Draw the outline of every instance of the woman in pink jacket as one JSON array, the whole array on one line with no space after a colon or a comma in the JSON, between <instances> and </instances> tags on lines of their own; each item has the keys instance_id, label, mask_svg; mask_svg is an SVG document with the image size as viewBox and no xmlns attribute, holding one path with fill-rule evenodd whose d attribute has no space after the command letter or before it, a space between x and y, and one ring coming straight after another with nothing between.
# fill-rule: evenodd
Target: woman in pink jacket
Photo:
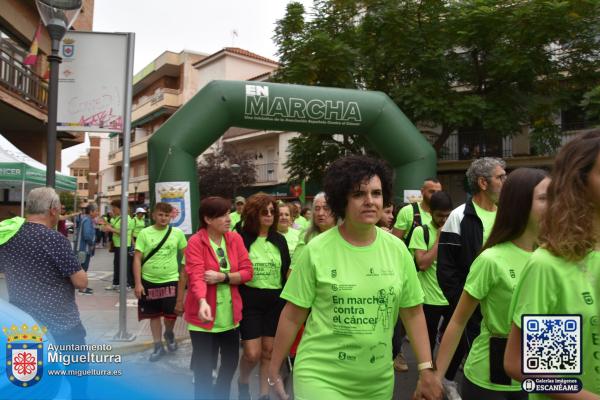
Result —
<instances>
[{"instance_id":1,"label":"woman in pink jacket","mask_svg":"<svg viewBox=\"0 0 600 400\"><path fill-rule=\"evenodd\" d=\"M188 323L193 348L192 367L194 374L196 399L228 399L230 394L230 384L239 361L239 323L242 317L242 302L238 289L239 285L252 279L253 269L241 237L236 232L230 232L230 219L229 212L231 205L228 200L218 197L208 197L201 202L199 212L199 231L190 238L185 253L185 269L188 276L188 290L185 302L185 319ZM212 386L212 371L216 366L216 359L211 355L221 353L221 365L216 384Z\"/></svg>"}]
</instances>

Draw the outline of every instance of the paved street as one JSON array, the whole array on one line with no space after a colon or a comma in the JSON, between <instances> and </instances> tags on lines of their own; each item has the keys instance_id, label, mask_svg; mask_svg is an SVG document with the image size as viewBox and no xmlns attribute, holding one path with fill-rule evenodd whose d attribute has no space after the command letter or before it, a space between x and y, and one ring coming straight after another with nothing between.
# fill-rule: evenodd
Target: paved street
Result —
<instances>
[{"instance_id":1,"label":"paved street","mask_svg":"<svg viewBox=\"0 0 600 400\"><path fill-rule=\"evenodd\" d=\"M82 320L88 334L87 339L89 344L112 344L115 353L123 354L123 369L124 377L135 376L135 380L141 379L145 384L154 387L157 398L162 398L162 392L165 398L176 399L192 398L192 375L189 366L192 349L185 323L179 318L176 324L176 336L180 346L177 352L166 356L157 363L148 362L152 340L148 322L137 322L136 298L131 291L127 295L127 331L136 336L132 342L116 342L112 340L118 329L118 292L107 291L103 288L112 283L112 254L105 249L97 249L95 256L92 260L88 276L90 285L94 292L92 296L77 295L77 300ZM416 384L416 363L409 345L405 342L404 349L411 370L406 373L396 373L396 383L394 399L409 400ZM254 398L258 398L258 367L251 383L251 392ZM4 276L0 274L0 297L7 299ZM233 399L237 398L237 385L233 384L232 389ZM176 394L172 391L177 388Z\"/></svg>"}]
</instances>

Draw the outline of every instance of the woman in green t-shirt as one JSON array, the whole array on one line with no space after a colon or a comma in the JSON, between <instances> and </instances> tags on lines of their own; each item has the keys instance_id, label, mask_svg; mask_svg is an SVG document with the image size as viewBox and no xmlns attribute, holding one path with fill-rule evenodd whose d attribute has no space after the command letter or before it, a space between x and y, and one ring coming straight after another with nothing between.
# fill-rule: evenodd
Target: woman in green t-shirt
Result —
<instances>
[{"instance_id":1,"label":"woman in green t-shirt","mask_svg":"<svg viewBox=\"0 0 600 400\"><path fill-rule=\"evenodd\" d=\"M515 380L522 381L543 373L552 374L549 378L564 377L580 379L584 389L576 394L567 395L569 399L598 399L600 394L600 331L598 321L598 314L600 267L600 150L600 130L594 130L574 138L562 148L556 157L548 189L547 210L541 220L539 242L540 246L532 255L522 273L510 306L509 318L512 323L504 361L506 372ZM574 338L565 328L549 336L547 329L550 320L556 328L556 319L547 315L569 316L579 324L568 331L579 333L579 339ZM531 340L526 343L527 348L533 348L545 357L538 357L534 354L521 354L522 334ZM567 398L565 394L531 394L529 399L550 398ZM536 325L545 328L535 330Z\"/></svg>"},{"instance_id":2,"label":"woman in green t-shirt","mask_svg":"<svg viewBox=\"0 0 600 400\"><path fill-rule=\"evenodd\" d=\"M420 377L417 386L416 398L441 399L442 392L441 383L434 375L425 322L422 310L423 295L410 254L401 240L375 226L382 215L383 204L392 199L392 172L382 161L362 156L350 156L334 161L327 170L324 180L324 189L329 206L334 214L343 219L342 224L323 233L310 241L302 251L281 296L287 301L278 326L269 371L269 383L280 398L286 398L279 371L302 324L307 322L294 367L294 394L296 400L317 399L375 399L388 400L392 397L394 384L391 344L393 329L399 313L406 327L419 364Z\"/></svg>"},{"instance_id":3,"label":"woman in green t-shirt","mask_svg":"<svg viewBox=\"0 0 600 400\"><path fill-rule=\"evenodd\" d=\"M287 242L290 255L290 257L293 257L294 251L298 243L300 236L301 232L297 229L292 228L292 223L291 210L294 206L288 203L279 203L279 219L277 227L277 231L284 236Z\"/></svg>"},{"instance_id":4,"label":"woman in green t-shirt","mask_svg":"<svg viewBox=\"0 0 600 400\"><path fill-rule=\"evenodd\" d=\"M277 232L279 215L277 203L273 197L263 193L258 193L247 199L241 217L242 227L240 232L254 269L254 277L239 288L243 303L243 318L240 325L243 349L243 355L240 362L240 372L238 389L240 399L249 399L249 378L254 367L260 362L260 399L268 396L267 371L273 344L273 339L284 303L280 296L281 290L285 282L290 263L290 257L287 242L284 236Z\"/></svg>"},{"instance_id":5,"label":"woman in green t-shirt","mask_svg":"<svg viewBox=\"0 0 600 400\"><path fill-rule=\"evenodd\" d=\"M500 195L497 215L489 237L482 250L471 266L461 297L442 339L436 361L438 369L435 373L441 377L445 374L455 352L467 323L479 305L482 313L481 332L474 341L470 349L464 368L464 379L461 392L463 400L497 399L501 400L526 399L528 394L523 392L519 383L511 380L504 371L503 358L506 341L510 328L508 314L508 309L514 288L524 266L534 249L539 231L539 220L545 209L547 187L550 181L545 171L537 169L521 168L512 172L504 184Z\"/></svg>"}]
</instances>

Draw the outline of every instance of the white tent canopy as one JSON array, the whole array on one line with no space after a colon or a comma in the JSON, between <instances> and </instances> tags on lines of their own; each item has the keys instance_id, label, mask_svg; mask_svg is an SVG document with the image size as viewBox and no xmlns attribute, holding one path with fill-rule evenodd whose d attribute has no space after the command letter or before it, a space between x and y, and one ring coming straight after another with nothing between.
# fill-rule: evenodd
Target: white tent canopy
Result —
<instances>
[{"instance_id":1,"label":"white tent canopy","mask_svg":"<svg viewBox=\"0 0 600 400\"><path fill-rule=\"evenodd\" d=\"M0 189L13 189L20 185L21 187L21 214L23 214L24 200L26 192L34 187L46 185L46 166L42 163L25 154L5 138L4 136L0 135ZM57 170L56 177L56 189L70 191L75 191L77 187L76 177L62 175Z\"/></svg>"}]
</instances>

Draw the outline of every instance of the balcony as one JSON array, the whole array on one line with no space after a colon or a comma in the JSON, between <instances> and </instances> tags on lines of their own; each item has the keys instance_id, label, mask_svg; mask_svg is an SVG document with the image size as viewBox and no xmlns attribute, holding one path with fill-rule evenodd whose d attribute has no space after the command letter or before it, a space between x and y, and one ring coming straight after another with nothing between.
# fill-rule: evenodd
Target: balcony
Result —
<instances>
[{"instance_id":1,"label":"balcony","mask_svg":"<svg viewBox=\"0 0 600 400\"><path fill-rule=\"evenodd\" d=\"M142 175L144 176L131 177L129 181L129 186L128 191L130 195L144 193L149 191L149 179L148 175ZM107 188L107 193L106 193L108 197L121 196L121 180L111 183Z\"/></svg>"},{"instance_id":2,"label":"balcony","mask_svg":"<svg viewBox=\"0 0 600 400\"><path fill-rule=\"evenodd\" d=\"M130 160L133 160L147 156L148 151L147 146L147 142L150 136L146 136L142 138L131 143L130 150ZM121 147L117 150L109 153L108 160L109 158L109 164L114 166L117 165L121 165L123 160L123 148Z\"/></svg>"},{"instance_id":3,"label":"balcony","mask_svg":"<svg viewBox=\"0 0 600 400\"><path fill-rule=\"evenodd\" d=\"M255 164L256 176L256 182L257 184L277 182L277 163L263 163L261 164Z\"/></svg>"},{"instance_id":4,"label":"balcony","mask_svg":"<svg viewBox=\"0 0 600 400\"><path fill-rule=\"evenodd\" d=\"M25 101L31 103L39 108L47 110L48 92L47 83L39 76L30 70L19 61L15 59L5 52L0 51L0 85L19 96Z\"/></svg>"},{"instance_id":5,"label":"balcony","mask_svg":"<svg viewBox=\"0 0 600 400\"><path fill-rule=\"evenodd\" d=\"M132 106L132 121L135 122L163 108L174 110L181 106L181 91L173 89L161 88L156 91L153 96L143 98Z\"/></svg>"}]
</instances>

